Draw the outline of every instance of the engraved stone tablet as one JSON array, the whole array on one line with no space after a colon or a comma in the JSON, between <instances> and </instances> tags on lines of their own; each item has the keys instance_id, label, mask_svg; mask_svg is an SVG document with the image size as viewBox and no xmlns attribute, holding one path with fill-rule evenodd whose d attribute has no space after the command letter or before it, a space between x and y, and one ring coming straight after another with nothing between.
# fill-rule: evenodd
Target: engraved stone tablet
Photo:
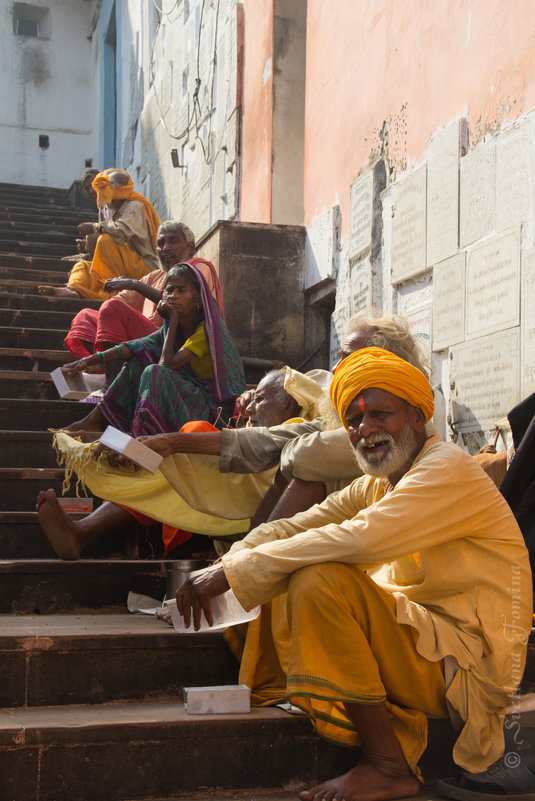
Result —
<instances>
[{"instance_id":1,"label":"engraved stone tablet","mask_svg":"<svg viewBox=\"0 0 535 801\"><path fill-rule=\"evenodd\" d=\"M520 264L519 253L520 231L516 229L494 238L468 252L466 274L466 339L473 338L519 324L519 298Z\"/></svg>"},{"instance_id":2,"label":"engraved stone tablet","mask_svg":"<svg viewBox=\"0 0 535 801\"><path fill-rule=\"evenodd\" d=\"M495 141L491 140L487 143L481 145L460 160L460 246L464 247L493 231L495 222Z\"/></svg>"},{"instance_id":3,"label":"engraved stone tablet","mask_svg":"<svg viewBox=\"0 0 535 801\"><path fill-rule=\"evenodd\" d=\"M427 265L431 266L457 252L458 246L459 186L459 150L460 120L456 120L432 138L428 148L427 173Z\"/></svg>"},{"instance_id":4,"label":"engraved stone tablet","mask_svg":"<svg viewBox=\"0 0 535 801\"><path fill-rule=\"evenodd\" d=\"M397 283L426 270L426 166L420 168L401 180L392 187L393 210L392 229L392 281Z\"/></svg>"},{"instance_id":5,"label":"engraved stone tablet","mask_svg":"<svg viewBox=\"0 0 535 801\"><path fill-rule=\"evenodd\" d=\"M522 255L521 328L521 398L524 398L535 391L535 250Z\"/></svg>"},{"instance_id":6,"label":"engraved stone tablet","mask_svg":"<svg viewBox=\"0 0 535 801\"><path fill-rule=\"evenodd\" d=\"M414 308L405 314L412 335L420 344L425 351L429 352L430 348L432 324L432 310L431 303Z\"/></svg>"},{"instance_id":7,"label":"engraved stone tablet","mask_svg":"<svg viewBox=\"0 0 535 801\"><path fill-rule=\"evenodd\" d=\"M373 202L373 170L369 170L367 173L355 180L351 186L350 205L351 227L349 257L353 259L371 246L372 236Z\"/></svg>"},{"instance_id":8,"label":"engraved stone tablet","mask_svg":"<svg viewBox=\"0 0 535 801\"><path fill-rule=\"evenodd\" d=\"M460 253L436 265L433 270L433 326L432 349L436 351L464 341L465 311L465 253Z\"/></svg>"},{"instance_id":9,"label":"engraved stone tablet","mask_svg":"<svg viewBox=\"0 0 535 801\"><path fill-rule=\"evenodd\" d=\"M351 304L352 314L372 305L372 269L369 257L360 261L354 262L351 267Z\"/></svg>"},{"instance_id":10,"label":"engraved stone tablet","mask_svg":"<svg viewBox=\"0 0 535 801\"><path fill-rule=\"evenodd\" d=\"M338 238L340 214L339 207L335 206L314 220L307 228L305 247L305 289L310 288L328 278L334 278L336 274L336 261L338 246Z\"/></svg>"},{"instance_id":11,"label":"engraved stone tablet","mask_svg":"<svg viewBox=\"0 0 535 801\"><path fill-rule=\"evenodd\" d=\"M498 230L505 228L528 217L533 206L534 198L533 153L532 122L530 117L520 125L516 125L498 135L496 145L496 226Z\"/></svg>"},{"instance_id":12,"label":"engraved stone tablet","mask_svg":"<svg viewBox=\"0 0 535 801\"><path fill-rule=\"evenodd\" d=\"M519 328L515 328L456 346L451 350L452 414L455 427L462 431L490 430L520 399L519 390L520 379Z\"/></svg>"}]
</instances>

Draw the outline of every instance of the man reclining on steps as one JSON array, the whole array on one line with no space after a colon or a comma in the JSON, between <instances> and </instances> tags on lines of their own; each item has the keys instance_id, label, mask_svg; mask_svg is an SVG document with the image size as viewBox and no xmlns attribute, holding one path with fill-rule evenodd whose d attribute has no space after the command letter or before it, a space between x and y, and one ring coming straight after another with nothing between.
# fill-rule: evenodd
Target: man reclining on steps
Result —
<instances>
[{"instance_id":1,"label":"man reclining on steps","mask_svg":"<svg viewBox=\"0 0 535 801\"><path fill-rule=\"evenodd\" d=\"M142 438L148 441L157 440L159 451L166 440L185 453L218 455L219 459L200 457L195 477L185 455L181 471L171 464L170 484L162 473L138 475L133 482L131 473L113 469L104 458L98 464L92 457L97 443L87 446L61 434L57 434L60 447L71 453L78 468L84 460L84 483L100 497L120 496L123 506L107 501L86 518L74 521L64 514L53 490L39 492L36 507L41 525L59 557L65 559L77 559L86 544L104 535L111 535L132 523L132 515L147 524L154 522L154 516L164 524L163 538L166 545L171 545L178 524L184 529L223 537L246 532L251 516L268 487L284 443L291 436L315 429L309 421L317 417L323 390L315 380L288 368L269 373L261 380L247 409L252 428L215 430L201 433L184 432L163 437ZM243 470L242 474L219 471L224 470ZM259 475L248 475L255 466ZM214 517L214 509L221 513L221 518Z\"/></svg>"},{"instance_id":2,"label":"man reclining on steps","mask_svg":"<svg viewBox=\"0 0 535 801\"><path fill-rule=\"evenodd\" d=\"M92 261L80 261L72 268L66 287L40 285L37 290L42 294L60 297L81 297L91 299L108 299L111 293L103 288L107 279L123 276L139 279L159 266L155 250L157 230L160 222L157 212L145 196L134 191L134 185L128 172L114 167L98 174L91 184L96 191L99 209L106 207L112 210L112 217L105 222L91 223L82 223L78 226L80 234L84 237L96 233L98 237Z\"/></svg>"},{"instance_id":3,"label":"man reclining on steps","mask_svg":"<svg viewBox=\"0 0 535 801\"><path fill-rule=\"evenodd\" d=\"M472 457L456 446L426 434L425 426L434 412L431 385L419 370L385 350L370 347L349 355L336 370L330 393L365 476L306 512L255 528L214 566L194 574L177 592L177 606L187 625L199 628L202 612L211 623L210 600L231 588L246 610L262 604L263 625L249 626L239 682L247 676L256 703L277 703L285 698L309 714L319 734L341 745L362 747L358 764L346 774L299 794L303 801L385 801L418 795L418 762L427 744L427 717L451 718L460 732L452 754L462 776L439 783L440 792L453 799L492 797L535 798L535 778L526 759L504 760L503 714L521 678L532 621L532 587L528 555L520 530L504 498ZM271 607L279 607L278 629L270 628Z\"/></svg>"},{"instance_id":4,"label":"man reclining on steps","mask_svg":"<svg viewBox=\"0 0 535 801\"><path fill-rule=\"evenodd\" d=\"M316 501L318 492L329 492L347 484L360 474L345 436L336 438L333 451L324 452L328 445L319 440L322 455L316 469L322 480L321 487L289 487L289 500L284 495L281 508L273 509L287 484L285 477L276 472L283 447L295 438L315 434L331 422L329 415L318 417L313 422L276 425L296 411L284 410L285 417L277 418L279 411L273 403L277 393L277 383L270 387L268 375L256 389L256 399L249 411L258 427L209 433L180 433L144 438L143 442L166 458L154 476L139 473L134 484L129 473L112 468L101 459L97 463L89 457L94 451L62 434L57 434L56 443L70 470L82 470L85 485L96 495L114 502L106 504L81 529L89 526L88 540L131 522L122 506L159 520L166 526L183 528L213 537L223 546L255 525L282 513L288 501L294 511L307 508ZM364 312L352 318L340 353L342 357L356 349L370 345L380 345L406 358L420 369L424 369L422 356L405 320L400 317L378 317L376 313ZM72 521L63 516L53 493L48 493L48 503L43 505L47 496L40 492L38 505L49 518L56 520L59 532L72 526ZM304 390L297 385L292 371L287 368L284 383L285 389L299 399L303 416L310 420L315 412L302 404L306 401ZM81 549L69 547L64 549L58 546L57 551L62 558L77 558ZM307 446L306 451L314 460L313 451ZM327 430L326 437L337 432Z\"/></svg>"}]
</instances>

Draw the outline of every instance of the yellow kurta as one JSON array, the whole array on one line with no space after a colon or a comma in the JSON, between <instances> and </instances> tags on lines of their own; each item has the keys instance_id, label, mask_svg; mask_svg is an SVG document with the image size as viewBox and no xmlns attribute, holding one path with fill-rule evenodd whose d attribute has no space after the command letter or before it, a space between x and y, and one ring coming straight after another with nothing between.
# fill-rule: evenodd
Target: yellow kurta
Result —
<instances>
[{"instance_id":1,"label":"yellow kurta","mask_svg":"<svg viewBox=\"0 0 535 801\"><path fill-rule=\"evenodd\" d=\"M160 267L158 259L154 250L143 204L138 201L127 201L114 213L111 221L100 225L101 233L97 241L92 262L82 261L75 264L70 274L67 286L77 291L82 297L96 299L107 299L115 293L104 292L104 284L107 279L121 276L139 280L150 271Z\"/></svg>"},{"instance_id":2,"label":"yellow kurta","mask_svg":"<svg viewBox=\"0 0 535 801\"><path fill-rule=\"evenodd\" d=\"M443 443L436 436L429 439L408 472L387 495L382 480L365 476L306 512L289 519L262 525L233 546L222 562L230 585L246 609L265 603L286 591L291 575L304 566L337 561L365 569L375 582L395 597L397 621L415 628L417 653L433 663L453 656L458 668L446 692L446 700L464 724L453 753L456 763L473 772L483 770L503 752L503 713L521 677L531 625L532 588L528 554L520 531L505 500L472 458L454 445Z\"/></svg>"}]
</instances>

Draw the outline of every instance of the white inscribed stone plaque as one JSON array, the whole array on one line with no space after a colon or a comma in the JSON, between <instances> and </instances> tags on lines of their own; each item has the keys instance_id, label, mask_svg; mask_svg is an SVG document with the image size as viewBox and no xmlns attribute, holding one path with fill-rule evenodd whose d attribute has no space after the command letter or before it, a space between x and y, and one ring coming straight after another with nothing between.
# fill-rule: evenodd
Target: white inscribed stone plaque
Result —
<instances>
[{"instance_id":1,"label":"white inscribed stone plaque","mask_svg":"<svg viewBox=\"0 0 535 801\"><path fill-rule=\"evenodd\" d=\"M520 346L519 327L455 346L451 351L451 374L452 389L451 393L452 417L456 427L465 432L491 429L498 420L506 415L511 408L520 401Z\"/></svg>"},{"instance_id":2,"label":"white inscribed stone plaque","mask_svg":"<svg viewBox=\"0 0 535 801\"><path fill-rule=\"evenodd\" d=\"M352 260L365 250L371 247L372 235L373 205L373 170L369 170L366 174L355 180L351 186L350 199L350 250L349 255Z\"/></svg>"},{"instance_id":3,"label":"white inscribed stone plaque","mask_svg":"<svg viewBox=\"0 0 535 801\"><path fill-rule=\"evenodd\" d=\"M466 338L469 339L511 327L519 324L520 247L520 232L517 228L494 238L468 252L466 274Z\"/></svg>"},{"instance_id":4,"label":"white inscribed stone plaque","mask_svg":"<svg viewBox=\"0 0 535 801\"><path fill-rule=\"evenodd\" d=\"M465 317L465 265L466 257L465 253L459 253L436 265L433 270L433 325L432 350L441 350L464 341Z\"/></svg>"},{"instance_id":5,"label":"white inscribed stone plaque","mask_svg":"<svg viewBox=\"0 0 535 801\"><path fill-rule=\"evenodd\" d=\"M432 309L431 304L427 304L415 308L405 314L412 335L421 345L426 352L429 352L430 348L432 324Z\"/></svg>"},{"instance_id":6,"label":"white inscribed stone plaque","mask_svg":"<svg viewBox=\"0 0 535 801\"><path fill-rule=\"evenodd\" d=\"M460 120L456 120L432 138L428 147L427 172L427 265L431 266L454 254L458 248L459 186L459 152Z\"/></svg>"},{"instance_id":7,"label":"white inscribed stone plaque","mask_svg":"<svg viewBox=\"0 0 535 801\"><path fill-rule=\"evenodd\" d=\"M495 198L496 166L495 162L496 150L495 140L490 141L481 145L460 160L460 246L464 247L487 235L493 231L495 224Z\"/></svg>"},{"instance_id":8,"label":"white inscribed stone plaque","mask_svg":"<svg viewBox=\"0 0 535 801\"><path fill-rule=\"evenodd\" d=\"M498 230L505 228L528 217L533 208L534 194L532 121L530 117L522 123L503 132L498 135L496 145L496 226Z\"/></svg>"},{"instance_id":9,"label":"white inscribed stone plaque","mask_svg":"<svg viewBox=\"0 0 535 801\"><path fill-rule=\"evenodd\" d=\"M535 391L535 250L522 255L521 328L521 400Z\"/></svg>"},{"instance_id":10,"label":"white inscribed stone plaque","mask_svg":"<svg viewBox=\"0 0 535 801\"><path fill-rule=\"evenodd\" d=\"M338 238L340 215L339 206L335 206L318 217L307 227L305 245L305 290L328 278L334 278L336 274L336 257L338 246Z\"/></svg>"},{"instance_id":11,"label":"white inscribed stone plaque","mask_svg":"<svg viewBox=\"0 0 535 801\"><path fill-rule=\"evenodd\" d=\"M353 314L372 305L372 270L371 263L369 258L365 258L360 261L354 262L351 267L351 309Z\"/></svg>"},{"instance_id":12,"label":"white inscribed stone plaque","mask_svg":"<svg viewBox=\"0 0 535 801\"><path fill-rule=\"evenodd\" d=\"M426 257L426 187L427 183L426 168L424 165L400 181L392 187L393 208L392 231L392 282L397 283L427 270Z\"/></svg>"}]
</instances>

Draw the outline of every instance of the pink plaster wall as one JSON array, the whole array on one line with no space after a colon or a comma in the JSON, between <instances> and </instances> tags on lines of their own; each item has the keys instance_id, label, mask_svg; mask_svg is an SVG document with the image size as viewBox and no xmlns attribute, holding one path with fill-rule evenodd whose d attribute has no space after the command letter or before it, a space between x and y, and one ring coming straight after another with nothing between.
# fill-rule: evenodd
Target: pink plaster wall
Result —
<instances>
[{"instance_id":1,"label":"pink plaster wall","mask_svg":"<svg viewBox=\"0 0 535 801\"><path fill-rule=\"evenodd\" d=\"M272 149L273 131L272 117L273 109L273 79L268 60L272 60L273 42L273 0L244 0L244 62L243 85L242 148L241 178L240 218L247 221L267 223L271 222L272 197L271 192Z\"/></svg>"},{"instance_id":2,"label":"pink plaster wall","mask_svg":"<svg viewBox=\"0 0 535 801\"><path fill-rule=\"evenodd\" d=\"M305 172L304 195L306 225L337 201L341 203L344 234L349 226L349 186L360 170L381 151L385 122L389 135L384 151L390 167L397 171L423 160L430 135L460 113L468 117L471 147L487 131L497 129L505 119L513 119L535 106L535 3L531 0L347 0L308 0L305 129Z\"/></svg>"}]
</instances>

